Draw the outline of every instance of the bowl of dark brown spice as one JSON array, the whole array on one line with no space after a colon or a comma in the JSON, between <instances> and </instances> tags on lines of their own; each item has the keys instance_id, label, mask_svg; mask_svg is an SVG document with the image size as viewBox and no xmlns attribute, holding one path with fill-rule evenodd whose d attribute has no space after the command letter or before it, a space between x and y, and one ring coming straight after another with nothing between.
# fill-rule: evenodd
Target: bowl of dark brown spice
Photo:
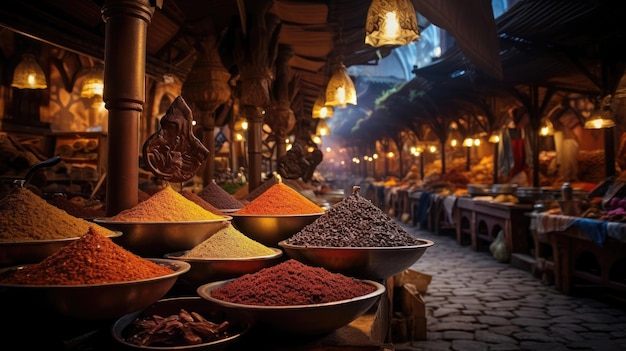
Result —
<instances>
[{"instance_id":1,"label":"bowl of dark brown spice","mask_svg":"<svg viewBox=\"0 0 626 351\"><path fill-rule=\"evenodd\" d=\"M322 268L305 265L295 260L288 260L281 263L238 278L205 284L197 289L197 294L225 309L245 313L251 316L257 328L269 334L284 337L288 335L297 335L310 336L327 334L347 325L367 312L385 291L385 287L380 283L370 280L361 280L328 271Z\"/></svg>"},{"instance_id":2,"label":"bowl of dark brown spice","mask_svg":"<svg viewBox=\"0 0 626 351\"><path fill-rule=\"evenodd\" d=\"M32 310L32 306L38 306L40 313L72 318L78 320L104 320L118 318L126 314L143 309L163 297L174 285L179 276L191 269L188 262L158 258L142 258L122 248L110 239L91 230L89 232L38 263L29 265L7 267L0 270L0 290L6 295L2 298L12 298L15 305L23 306L23 310Z\"/></svg>"},{"instance_id":3,"label":"bowl of dark brown spice","mask_svg":"<svg viewBox=\"0 0 626 351\"><path fill-rule=\"evenodd\" d=\"M283 248L289 257L307 264L326 268L330 271L364 279L385 279L403 271L411 266L422 257L428 247L434 245L433 241L416 238L368 200L360 196L357 188L354 193L337 203L318 219L287 239L282 241L278 245Z\"/></svg>"},{"instance_id":4,"label":"bowl of dark brown spice","mask_svg":"<svg viewBox=\"0 0 626 351\"><path fill-rule=\"evenodd\" d=\"M115 341L130 349L151 350L188 350L193 351L206 350L220 350L227 347L231 347L241 337L248 332L252 325L251 319L246 315L230 310L225 310L199 297L177 297L159 300L144 310L130 313L120 318L112 325L111 332Z\"/></svg>"}]
</instances>

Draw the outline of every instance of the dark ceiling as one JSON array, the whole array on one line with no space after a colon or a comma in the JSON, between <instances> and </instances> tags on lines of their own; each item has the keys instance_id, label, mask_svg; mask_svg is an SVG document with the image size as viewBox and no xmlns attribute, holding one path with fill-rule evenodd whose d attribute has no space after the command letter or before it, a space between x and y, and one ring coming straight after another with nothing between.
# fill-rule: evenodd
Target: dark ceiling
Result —
<instances>
[{"instance_id":1,"label":"dark ceiling","mask_svg":"<svg viewBox=\"0 0 626 351\"><path fill-rule=\"evenodd\" d=\"M376 64L380 59L389 55L393 47L374 48L364 44L366 16L371 0L275 0L225 0L215 1L179 0L154 0L156 10L148 28L146 74L158 80L167 72L172 72L184 81L197 57L194 43L208 33L215 33L222 38L226 37L228 32L241 27L242 17L249 17L269 4L269 13L278 17L281 23L279 43L290 47L294 52L289 64L294 74L298 76L299 84L298 92L302 99L303 114L309 114L315 100L326 84L333 67L340 60L347 66L363 64ZM104 58L104 45L105 25L101 16L101 9L106 0L5 0L0 10L0 25L39 40L100 60ZM477 65L500 74L497 65L489 65L489 59L497 59L497 49L490 0L469 0L453 6L454 0L414 1L417 12L421 13L419 26L423 28L431 21L458 34L457 38L465 53L476 60ZM232 40L222 40L220 49L223 62L231 71L236 68L228 56L232 51ZM463 40L463 28L475 23L472 35L479 35L482 40Z\"/></svg>"},{"instance_id":2,"label":"dark ceiling","mask_svg":"<svg viewBox=\"0 0 626 351\"><path fill-rule=\"evenodd\" d=\"M432 23L446 30L454 39L457 47L433 65L420 70L419 74L438 82L455 72L466 71L473 73L469 82L495 81L519 84L548 84L572 90L600 92L619 85L624 58L625 34L626 30L619 12L610 0L535 0L509 1L518 4L509 12L494 22L490 0L421 0L412 2L420 17L420 28ZM268 6L268 14L277 16L281 24L278 43L292 47L293 55L289 61L292 72L299 77L298 93L302 100L302 113L308 116L316 98L326 85L331 69L340 59L345 65L374 64L391 53L392 47L374 48L364 44L366 14L372 0L215 0L209 1L187 0L153 0L156 9L148 29L146 73L156 80L162 79L164 73L172 72L184 81L196 59L195 43L208 33L215 33L221 38L228 38L228 32L241 28L242 17L249 17ZM102 19L101 9L106 0L5 0L0 8L0 25L39 40L100 60L104 57L105 24ZM231 57L233 41L225 39L220 42L220 51L223 62L231 72L237 69Z\"/></svg>"}]
</instances>

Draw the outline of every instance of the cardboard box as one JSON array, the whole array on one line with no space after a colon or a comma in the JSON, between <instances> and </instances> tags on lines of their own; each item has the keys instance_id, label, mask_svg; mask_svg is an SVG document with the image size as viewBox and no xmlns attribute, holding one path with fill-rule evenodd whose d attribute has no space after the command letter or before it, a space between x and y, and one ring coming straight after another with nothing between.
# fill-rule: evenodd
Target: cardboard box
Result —
<instances>
[{"instance_id":1,"label":"cardboard box","mask_svg":"<svg viewBox=\"0 0 626 351\"><path fill-rule=\"evenodd\" d=\"M426 314L425 301L423 296L426 292L432 278L430 275L411 270L407 270L394 277L393 304L393 316L390 324L392 341L397 342L402 342L418 340L426 340L427 334L427 319Z\"/></svg>"}]
</instances>

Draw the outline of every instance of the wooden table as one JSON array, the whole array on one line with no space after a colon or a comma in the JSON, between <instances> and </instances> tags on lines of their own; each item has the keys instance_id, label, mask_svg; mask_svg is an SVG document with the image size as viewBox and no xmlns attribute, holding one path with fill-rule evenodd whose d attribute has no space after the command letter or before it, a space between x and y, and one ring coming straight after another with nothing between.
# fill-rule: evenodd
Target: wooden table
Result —
<instances>
[{"instance_id":1,"label":"wooden table","mask_svg":"<svg viewBox=\"0 0 626 351\"><path fill-rule=\"evenodd\" d=\"M461 245L463 242L463 236L469 234L471 241L472 248L477 251L482 249L495 240L500 230L504 232L506 246L510 253L528 253L531 239L529 229L530 219L525 215L532 210L532 204L495 203L490 201L474 200L468 197L461 197L457 199L457 217L456 221L457 229L457 240Z\"/></svg>"},{"instance_id":2,"label":"wooden table","mask_svg":"<svg viewBox=\"0 0 626 351\"><path fill-rule=\"evenodd\" d=\"M582 224L577 217L563 216L558 214L536 213L530 216L533 222L532 227L538 239L544 242L548 239L552 249L552 257L555 287L566 294L572 294L576 289L583 288L602 289L620 294L626 301L626 223L604 222L600 220L585 219L587 225L597 225L601 228L612 228L605 233L606 237L601 244L594 240L595 236L589 234L589 229Z\"/></svg>"}]
</instances>

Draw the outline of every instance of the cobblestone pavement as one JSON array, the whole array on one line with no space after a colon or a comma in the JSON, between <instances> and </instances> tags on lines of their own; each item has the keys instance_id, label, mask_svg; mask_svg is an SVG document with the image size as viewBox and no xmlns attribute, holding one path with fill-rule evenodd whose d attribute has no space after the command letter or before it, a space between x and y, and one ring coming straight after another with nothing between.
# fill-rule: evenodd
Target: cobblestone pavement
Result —
<instances>
[{"instance_id":1,"label":"cobblestone pavement","mask_svg":"<svg viewBox=\"0 0 626 351\"><path fill-rule=\"evenodd\" d=\"M432 280L425 295L427 322L427 340L393 344L396 350L457 350L461 351L498 350L547 350L551 351L572 350L598 350L603 351L626 350L626 311L623 306L604 303L596 298L567 296L550 285L545 285L529 272L496 261L489 252L475 252L468 246L460 246L452 235L438 235L401 224L406 229L417 237L431 240L435 242L410 269L432 275Z\"/></svg>"}]
</instances>

